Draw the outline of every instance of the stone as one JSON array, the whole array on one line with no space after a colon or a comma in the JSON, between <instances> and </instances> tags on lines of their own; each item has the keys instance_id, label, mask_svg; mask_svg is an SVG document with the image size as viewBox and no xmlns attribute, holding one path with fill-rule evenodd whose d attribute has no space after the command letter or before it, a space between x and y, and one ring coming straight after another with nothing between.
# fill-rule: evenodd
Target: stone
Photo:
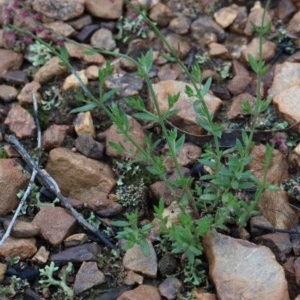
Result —
<instances>
[{"instance_id":1,"label":"stone","mask_svg":"<svg viewBox=\"0 0 300 300\"><path fill-rule=\"evenodd\" d=\"M61 88L64 92L72 88L80 87L81 85L81 84L77 77L78 76L81 80L84 85L87 85L88 83L88 79L85 74L85 70L80 70L82 71L76 71L77 76L76 76L73 74L70 75L65 78L62 88Z\"/></svg>"},{"instance_id":2,"label":"stone","mask_svg":"<svg viewBox=\"0 0 300 300\"><path fill-rule=\"evenodd\" d=\"M60 245L64 239L67 235L71 234L75 227L76 223L76 219L69 214L67 210L61 207L53 207L47 206L49 207L42 207L38 213L35 216L33 220L33 224L36 224L40 229L40 234L42 238L49 242L51 245L56 246Z\"/></svg>"},{"instance_id":3,"label":"stone","mask_svg":"<svg viewBox=\"0 0 300 300\"><path fill-rule=\"evenodd\" d=\"M179 279L175 278L167 278L160 284L158 288L161 296L165 297L166 299L171 300L176 299L179 292L183 291L183 285L181 281Z\"/></svg>"},{"instance_id":4,"label":"stone","mask_svg":"<svg viewBox=\"0 0 300 300\"><path fill-rule=\"evenodd\" d=\"M76 31L75 30L73 27L66 23L61 21L57 21L53 22L45 24L45 27L48 28L49 28L57 34L62 36L65 37L69 37L75 34Z\"/></svg>"},{"instance_id":5,"label":"stone","mask_svg":"<svg viewBox=\"0 0 300 300\"><path fill-rule=\"evenodd\" d=\"M194 289L192 292L192 293L195 298L195 300L217 300L216 295L214 294L209 293L201 291L202 290Z\"/></svg>"},{"instance_id":6,"label":"stone","mask_svg":"<svg viewBox=\"0 0 300 300\"><path fill-rule=\"evenodd\" d=\"M39 92L39 91L41 87L40 83L35 81L31 81L33 82L26 83L22 89L21 90L17 97L17 99L20 104L21 105L32 104L33 102L33 95L35 95L38 103L42 102L41 101L41 96Z\"/></svg>"},{"instance_id":7,"label":"stone","mask_svg":"<svg viewBox=\"0 0 300 300\"><path fill-rule=\"evenodd\" d=\"M191 44L180 35L174 33L170 33L165 36L165 38L166 40L173 50L174 51L177 53L180 59L185 59L191 49ZM166 51L169 51L168 46L167 48L165 44L163 45Z\"/></svg>"},{"instance_id":8,"label":"stone","mask_svg":"<svg viewBox=\"0 0 300 300\"><path fill-rule=\"evenodd\" d=\"M298 11L290 20L288 24L287 29L288 33L298 38L300 37L300 11Z\"/></svg>"},{"instance_id":9,"label":"stone","mask_svg":"<svg viewBox=\"0 0 300 300\"><path fill-rule=\"evenodd\" d=\"M258 204L259 209L262 214L275 228L282 229L288 229L294 224L298 222L298 215L293 210L289 204L288 196L286 192L281 190L275 191L265 190L262 195L260 200Z\"/></svg>"},{"instance_id":10,"label":"stone","mask_svg":"<svg viewBox=\"0 0 300 300\"><path fill-rule=\"evenodd\" d=\"M172 11L167 5L160 2L159 2L151 8L149 15L149 18L153 21L160 27L166 27L168 26L170 21L173 16L174 15Z\"/></svg>"},{"instance_id":11,"label":"stone","mask_svg":"<svg viewBox=\"0 0 300 300\"><path fill-rule=\"evenodd\" d=\"M0 216L3 216L9 213L18 206L19 200L16 195L21 189L25 189L29 181L30 177L28 173L24 171L20 164L17 163L17 160L13 159L0 159Z\"/></svg>"},{"instance_id":12,"label":"stone","mask_svg":"<svg viewBox=\"0 0 300 300\"><path fill-rule=\"evenodd\" d=\"M97 257L100 253L100 247L95 243L85 243L87 244L79 245L74 247L68 248L51 256L51 260L52 260L57 263L73 262L74 263L78 262L91 261L97 261Z\"/></svg>"},{"instance_id":13,"label":"stone","mask_svg":"<svg viewBox=\"0 0 300 300\"><path fill-rule=\"evenodd\" d=\"M300 122L300 106L299 99L300 87L300 83L299 85L295 85L285 89L274 97L273 99L273 103L282 118L286 120L290 125L291 126L295 124ZM300 131L300 126L299 124L292 129L296 129L299 133Z\"/></svg>"},{"instance_id":14,"label":"stone","mask_svg":"<svg viewBox=\"0 0 300 300\"><path fill-rule=\"evenodd\" d=\"M297 256L299 256L300 254L300 238L298 233L300 228L299 225L294 225L294 223L291 227L291 230L297 233L290 233L290 237L292 245L294 255Z\"/></svg>"},{"instance_id":15,"label":"stone","mask_svg":"<svg viewBox=\"0 0 300 300\"><path fill-rule=\"evenodd\" d=\"M255 60L258 61L259 59L259 39L260 38L256 37L252 39L252 41L247 45L246 49L242 50L241 54L241 58L246 62L248 62L248 55L252 55ZM272 42L265 39L263 39L262 50L262 60L266 62L270 61L274 56L276 52L276 48L277 48L276 44Z\"/></svg>"},{"instance_id":16,"label":"stone","mask_svg":"<svg viewBox=\"0 0 300 300\"><path fill-rule=\"evenodd\" d=\"M73 20L71 20L67 23L77 30L81 30L82 29L86 26L91 25L93 21L91 15L88 14L84 15L83 15Z\"/></svg>"},{"instance_id":17,"label":"stone","mask_svg":"<svg viewBox=\"0 0 300 300\"><path fill-rule=\"evenodd\" d=\"M273 149L272 153L272 157L270 161L270 165L268 167L266 181L271 184L279 184L289 177L288 172L288 164L285 157L279 150ZM264 174L264 169L265 155L266 147L262 144L254 146L249 155L254 158L249 164L249 169L252 170L253 175L257 177L262 182Z\"/></svg>"},{"instance_id":18,"label":"stone","mask_svg":"<svg viewBox=\"0 0 300 300\"><path fill-rule=\"evenodd\" d=\"M116 300L146 300L144 299L151 300L161 300L161 297L157 288L153 286L143 284L129 291L126 291L119 296Z\"/></svg>"},{"instance_id":19,"label":"stone","mask_svg":"<svg viewBox=\"0 0 300 300\"><path fill-rule=\"evenodd\" d=\"M46 150L50 150L61 146L63 143L65 139L67 132L68 131L70 127L67 125L58 125L54 124L49 127L43 132L43 148Z\"/></svg>"},{"instance_id":20,"label":"stone","mask_svg":"<svg viewBox=\"0 0 300 300\"><path fill-rule=\"evenodd\" d=\"M116 48L116 42L114 39L111 31L107 29L103 28L102 28L98 30L92 35L92 36L90 40L92 46L98 48L110 51Z\"/></svg>"},{"instance_id":21,"label":"stone","mask_svg":"<svg viewBox=\"0 0 300 300\"><path fill-rule=\"evenodd\" d=\"M86 0L85 2L85 6L88 12L93 16L105 19L117 19L121 17L122 13L123 4L123 0L105 1L107 0Z\"/></svg>"},{"instance_id":22,"label":"stone","mask_svg":"<svg viewBox=\"0 0 300 300\"><path fill-rule=\"evenodd\" d=\"M178 71L171 68L168 64L163 66L158 70L158 74L157 75L160 81L169 80L176 80L178 77L180 75Z\"/></svg>"},{"instance_id":23,"label":"stone","mask_svg":"<svg viewBox=\"0 0 300 300\"><path fill-rule=\"evenodd\" d=\"M296 7L292 0L282 0L284 1L279 1L277 7L276 11L277 17L285 22L289 20L292 15L297 11Z\"/></svg>"},{"instance_id":24,"label":"stone","mask_svg":"<svg viewBox=\"0 0 300 300\"><path fill-rule=\"evenodd\" d=\"M238 14L238 6L234 4L233 5L225 7L224 7L220 9L214 13L214 18L217 24L221 26L222 28L226 28L230 26L234 21L236 18Z\"/></svg>"},{"instance_id":25,"label":"stone","mask_svg":"<svg viewBox=\"0 0 300 300\"><path fill-rule=\"evenodd\" d=\"M294 265L295 259L295 257L290 256L292 257L288 257L286 261L283 265L283 266L285 273L286 278L288 282L289 292L291 299L295 299L299 292L299 287L296 281L296 277Z\"/></svg>"},{"instance_id":26,"label":"stone","mask_svg":"<svg viewBox=\"0 0 300 300\"><path fill-rule=\"evenodd\" d=\"M158 199L163 199L166 206L168 206L174 201L174 197L170 191L170 190L167 185L164 181L158 181L150 185L150 188L151 192L155 198L155 199L160 200Z\"/></svg>"},{"instance_id":27,"label":"stone","mask_svg":"<svg viewBox=\"0 0 300 300\"><path fill-rule=\"evenodd\" d=\"M75 295L77 295L81 293L99 285L105 282L105 275L98 269L97 264L96 262L83 262L79 270L76 275L74 285L74 291Z\"/></svg>"},{"instance_id":28,"label":"stone","mask_svg":"<svg viewBox=\"0 0 300 300\"><path fill-rule=\"evenodd\" d=\"M85 69L85 73L86 77L90 80L93 80L98 79L98 70L99 70L98 66L94 65L93 65L89 66L89 67Z\"/></svg>"},{"instance_id":29,"label":"stone","mask_svg":"<svg viewBox=\"0 0 300 300\"><path fill-rule=\"evenodd\" d=\"M300 258L298 257L297 257L294 262L294 266L295 272L296 282L299 287L300 283Z\"/></svg>"},{"instance_id":30,"label":"stone","mask_svg":"<svg viewBox=\"0 0 300 300\"><path fill-rule=\"evenodd\" d=\"M285 62L281 64L276 64L274 73L274 77L271 88L268 91L268 96L272 98L279 94L286 89L295 85L295 86L300 85L300 63L289 62Z\"/></svg>"},{"instance_id":31,"label":"stone","mask_svg":"<svg viewBox=\"0 0 300 300\"><path fill-rule=\"evenodd\" d=\"M16 220L12 228L11 233L10 235L17 238L24 238L33 237L39 234L40 228L36 225L31 222ZM10 220L6 220L8 221L4 221L3 226L6 231L10 223Z\"/></svg>"},{"instance_id":32,"label":"stone","mask_svg":"<svg viewBox=\"0 0 300 300\"><path fill-rule=\"evenodd\" d=\"M118 127L114 123L106 132L106 154L109 156L127 158L135 158L138 154L138 150L130 141L126 140L124 136L118 132ZM142 127L135 119L127 115L129 124L129 134L141 148L145 148L145 141L144 143L145 134ZM127 150L123 153L118 153L118 151L109 144L112 143L120 144Z\"/></svg>"},{"instance_id":33,"label":"stone","mask_svg":"<svg viewBox=\"0 0 300 300\"><path fill-rule=\"evenodd\" d=\"M249 15L247 21L244 31L244 34L249 36L253 35L254 31L253 24L257 26L261 26L262 24L262 17L264 13L264 8L262 7L260 2L256 2L254 6L252 7ZM272 19L268 11L265 14L265 18L264 25L265 25L270 22L272 22Z\"/></svg>"},{"instance_id":34,"label":"stone","mask_svg":"<svg viewBox=\"0 0 300 300\"><path fill-rule=\"evenodd\" d=\"M43 265L47 263L50 254L49 250L48 252L44 246L41 246L36 253L32 258L32 261L37 264L39 265Z\"/></svg>"},{"instance_id":35,"label":"stone","mask_svg":"<svg viewBox=\"0 0 300 300\"><path fill-rule=\"evenodd\" d=\"M78 151L86 156L86 157L99 160L103 157L104 145L94 140L90 135L86 134L80 134L75 141L75 146Z\"/></svg>"},{"instance_id":36,"label":"stone","mask_svg":"<svg viewBox=\"0 0 300 300\"><path fill-rule=\"evenodd\" d=\"M191 143L184 143L182 147L179 151L177 155L177 157L179 164L183 167L191 165L196 162L199 158L202 152L202 149L198 146L195 145ZM168 147L165 147L162 152L164 156L163 163L165 167L167 172L170 173L175 169L175 165L174 160L169 157L168 152Z\"/></svg>"},{"instance_id":37,"label":"stone","mask_svg":"<svg viewBox=\"0 0 300 300\"><path fill-rule=\"evenodd\" d=\"M81 43L86 42L88 41L95 31L96 31L101 27L97 24L91 24L89 25L84 27L76 36L76 40Z\"/></svg>"},{"instance_id":38,"label":"stone","mask_svg":"<svg viewBox=\"0 0 300 300\"><path fill-rule=\"evenodd\" d=\"M92 49L90 45L82 44L78 45L73 43L67 42L64 44L67 50L70 57L75 58L76 58L90 64L103 65L105 61L104 56L99 53L94 53L91 55L87 55L85 52ZM98 77L99 76L95 77L98 78Z\"/></svg>"},{"instance_id":39,"label":"stone","mask_svg":"<svg viewBox=\"0 0 300 300\"><path fill-rule=\"evenodd\" d=\"M229 299L241 299L241 294L244 299L258 300L265 299L279 300L289 299L288 288L283 269L276 261L274 255L269 248L262 246L256 245L250 242L243 240L237 240L219 233L208 232L203 239L203 243L204 251L208 259L209 269L209 273L216 289L218 299L222 300Z\"/></svg>"},{"instance_id":40,"label":"stone","mask_svg":"<svg viewBox=\"0 0 300 300\"><path fill-rule=\"evenodd\" d=\"M232 99L232 104L231 102L230 106L227 111L227 116L229 120L231 120L237 118L242 118L245 116L245 112L243 110L243 104L244 102L248 102L252 108L254 107L255 103L255 97L251 95L248 93L242 93Z\"/></svg>"},{"instance_id":41,"label":"stone","mask_svg":"<svg viewBox=\"0 0 300 300\"><path fill-rule=\"evenodd\" d=\"M16 88L12 86L3 84L1 84L0 87L0 100L2 100L4 102L10 102L15 100L18 94L18 92Z\"/></svg>"},{"instance_id":42,"label":"stone","mask_svg":"<svg viewBox=\"0 0 300 300\"><path fill-rule=\"evenodd\" d=\"M178 109L178 113L171 117L169 120L172 124L185 131L191 134L195 135L199 135L203 134L204 130L196 121L196 117L198 116L193 107L194 102L196 101L196 97L188 97L185 92L186 85L187 86L193 87L187 83L180 81L170 80L166 80L152 85L157 98L158 104L162 113L168 109L168 103L166 100L169 95L174 95L180 93L179 99L174 105L173 109ZM220 108L223 102L218 98L209 93L204 96L204 100L209 110L210 114L214 115ZM149 96L148 107L150 111L154 113L154 108L153 101L150 94Z\"/></svg>"},{"instance_id":43,"label":"stone","mask_svg":"<svg viewBox=\"0 0 300 300\"><path fill-rule=\"evenodd\" d=\"M157 258L156 253L152 244L149 240L148 243L150 252L148 256L144 255L141 249L141 246L137 244L131 248L127 250L124 256L123 261L123 265L125 269L133 271L138 273L146 277L151 278L155 278L157 274L158 265L157 264Z\"/></svg>"},{"instance_id":44,"label":"stone","mask_svg":"<svg viewBox=\"0 0 300 300\"><path fill-rule=\"evenodd\" d=\"M139 285L143 284L144 277L143 276L136 273L132 271L128 271L124 280L124 284L129 285L139 284Z\"/></svg>"},{"instance_id":45,"label":"stone","mask_svg":"<svg viewBox=\"0 0 300 300\"><path fill-rule=\"evenodd\" d=\"M7 270L7 265L3 263L0 263L0 283L2 283L5 277L5 274Z\"/></svg>"},{"instance_id":46,"label":"stone","mask_svg":"<svg viewBox=\"0 0 300 300\"><path fill-rule=\"evenodd\" d=\"M95 134L95 130L91 113L92 112L88 111L86 112L82 112L77 115L73 123L75 131L78 136L81 135L86 134L92 136L96 135Z\"/></svg>"},{"instance_id":47,"label":"stone","mask_svg":"<svg viewBox=\"0 0 300 300\"><path fill-rule=\"evenodd\" d=\"M58 57L53 57L50 59L40 68L37 71L34 75L34 81L41 82L39 83L44 83L49 81L57 76L61 75L67 72L68 69L67 66L63 65L61 61Z\"/></svg>"},{"instance_id":48,"label":"stone","mask_svg":"<svg viewBox=\"0 0 300 300\"><path fill-rule=\"evenodd\" d=\"M210 56L211 57L215 58L228 59L230 58L230 55L228 49L222 44L217 43L213 42L208 45L208 52Z\"/></svg>"},{"instance_id":49,"label":"stone","mask_svg":"<svg viewBox=\"0 0 300 300\"><path fill-rule=\"evenodd\" d=\"M11 70L18 70L21 66L23 62L23 55L20 53L15 52L12 50L4 49L0 49L0 76L2 76L6 73Z\"/></svg>"},{"instance_id":50,"label":"stone","mask_svg":"<svg viewBox=\"0 0 300 300\"><path fill-rule=\"evenodd\" d=\"M83 0L66 0L62 2L63 1L57 0L34 0L32 4L35 11L51 19L60 20L64 21L72 19L79 16L83 14L84 10L85 1Z\"/></svg>"},{"instance_id":51,"label":"stone","mask_svg":"<svg viewBox=\"0 0 300 300\"><path fill-rule=\"evenodd\" d=\"M237 12L237 16L234 21L230 26L229 29L234 33L241 34L239 35L244 35L244 31L248 18L248 12L246 6L238 6Z\"/></svg>"},{"instance_id":52,"label":"stone","mask_svg":"<svg viewBox=\"0 0 300 300\"><path fill-rule=\"evenodd\" d=\"M268 233L270 234L265 234L255 239L255 243L261 245L265 246L271 249L274 254L278 262L284 262L286 259L286 255L291 253L292 249L292 244L288 233Z\"/></svg>"},{"instance_id":53,"label":"stone","mask_svg":"<svg viewBox=\"0 0 300 300\"><path fill-rule=\"evenodd\" d=\"M75 199L86 206L92 209L102 209L108 206L111 201L107 199L108 194L115 185L114 174L110 166L102 162L87 158L81 154L75 153L68 149L64 148L56 148L50 151L46 167L46 171L54 178L59 186L63 195L72 199Z\"/></svg>"},{"instance_id":54,"label":"stone","mask_svg":"<svg viewBox=\"0 0 300 300\"><path fill-rule=\"evenodd\" d=\"M165 253L159 261L158 265L159 271L162 276L166 276L171 275L175 273L178 267L178 261L174 255L175 254L169 253Z\"/></svg>"},{"instance_id":55,"label":"stone","mask_svg":"<svg viewBox=\"0 0 300 300\"><path fill-rule=\"evenodd\" d=\"M250 219L250 228L251 236L255 238L256 237L265 234L266 230L263 228L272 228L273 226L265 217L260 215L261 216L255 216Z\"/></svg>"},{"instance_id":56,"label":"stone","mask_svg":"<svg viewBox=\"0 0 300 300\"><path fill-rule=\"evenodd\" d=\"M65 247L72 247L86 243L88 240L88 236L84 233L78 233L70 236L65 239L64 242Z\"/></svg>"},{"instance_id":57,"label":"stone","mask_svg":"<svg viewBox=\"0 0 300 300\"><path fill-rule=\"evenodd\" d=\"M19 256L21 260L23 260L31 258L37 251L35 238L20 238L8 237L0 247L0 257L5 258L12 258L18 256Z\"/></svg>"}]
</instances>

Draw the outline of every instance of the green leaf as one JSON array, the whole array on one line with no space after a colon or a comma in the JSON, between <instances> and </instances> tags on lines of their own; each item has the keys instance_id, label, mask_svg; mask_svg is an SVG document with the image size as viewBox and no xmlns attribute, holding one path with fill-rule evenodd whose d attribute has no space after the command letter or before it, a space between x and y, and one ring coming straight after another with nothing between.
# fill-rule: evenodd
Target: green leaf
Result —
<instances>
[{"instance_id":1,"label":"green leaf","mask_svg":"<svg viewBox=\"0 0 300 300\"><path fill-rule=\"evenodd\" d=\"M185 93L188 97L192 97L196 95L195 94L194 91L192 87L188 85L186 85L185 88Z\"/></svg>"},{"instance_id":2,"label":"green leaf","mask_svg":"<svg viewBox=\"0 0 300 300\"><path fill-rule=\"evenodd\" d=\"M216 195L214 194L204 194L199 197L203 200L210 201L216 200Z\"/></svg>"},{"instance_id":3,"label":"green leaf","mask_svg":"<svg viewBox=\"0 0 300 300\"><path fill-rule=\"evenodd\" d=\"M209 215L202 217L199 221L197 227L197 232L200 237L203 237L206 233L206 232L210 230L212 225L212 217Z\"/></svg>"},{"instance_id":4,"label":"green leaf","mask_svg":"<svg viewBox=\"0 0 300 300\"><path fill-rule=\"evenodd\" d=\"M66 45L62 45L60 48L60 54L61 58L65 61L68 61L69 59L69 54L65 46Z\"/></svg>"},{"instance_id":5,"label":"green leaf","mask_svg":"<svg viewBox=\"0 0 300 300\"><path fill-rule=\"evenodd\" d=\"M174 58L168 54L164 53L160 53L160 55L168 61L171 62L176 62L177 60L178 59Z\"/></svg>"},{"instance_id":6,"label":"green leaf","mask_svg":"<svg viewBox=\"0 0 300 300\"><path fill-rule=\"evenodd\" d=\"M247 55L250 66L252 70L256 73L258 73L259 72L259 68L258 64L253 56L254 55L249 54Z\"/></svg>"},{"instance_id":7,"label":"green leaf","mask_svg":"<svg viewBox=\"0 0 300 300\"><path fill-rule=\"evenodd\" d=\"M113 226L120 227L129 227L130 225L131 224L127 221L117 220L116 221L112 221L111 223Z\"/></svg>"},{"instance_id":8,"label":"green leaf","mask_svg":"<svg viewBox=\"0 0 300 300\"><path fill-rule=\"evenodd\" d=\"M107 101L115 95L119 90L119 88L114 88L109 91L103 94L102 99L100 99L102 103L103 103Z\"/></svg>"},{"instance_id":9,"label":"green leaf","mask_svg":"<svg viewBox=\"0 0 300 300\"><path fill-rule=\"evenodd\" d=\"M116 150L118 154L122 154L126 152L126 150L122 144L113 142L111 141L108 142L109 146L110 146Z\"/></svg>"},{"instance_id":10,"label":"green leaf","mask_svg":"<svg viewBox=\"0 0 300 300\"><path fill-rule=\"evenodd\" d=\"M178 94L172 95L168 95L168 107L170 110L179 99L180 95L180 92L176 93Z\"/></svg>"},{"instance_id":11,"label":"green leaf","mask_svg":"<svg viewBox=\"0 0 300 300\"><path fill-rule=\"evenodd\" d=\"M97 107L97 104L95 103L87 103L87 104L77 108L75 108L70 111L71 113L75 113L84 112L92 110Z\"/></svg>"},{"instance_id":12,"label":"green leaf","mask_svg":"<svg viewBox=\"0 0 300 300\"><path fill-rule=\"evenodd\" d=\"M153 122L157 122L158 121L158 117L155 115L148 112L137 112L139 113L134 113L134 117L139 119Z\"/></svg>"},{"instance_id":13,"label":"green leaf","mask_svg":"<svg viewBox=\"0 0 300 300\"><path fill-rule=\"evenodd\" d=\"M143 254L146 256L149 256L150 254L150 249L148 241L145 239L140 240L140 243L139 243Z\"/></svg>"},{"instance_id":14,"label":"green leaf","mask_svg":"<svg viewBox=\"0 0 300 300\"><path fill-rule=\"evenodd\" d=\"M91 56L96 54L99 52L97 50L93 48L88 48L90 49L85 49L84 52L85 55Z\"/></svg>"},{"instance_id":15,"label":"green leaf","mask_svg":"<svg viewBox=\"0 0 300 300\"><path fill-rule=\"evenodd\" d=\"M203 97L207 94L211 86L212 80L211 76L210 78L208 78L203 87L201 90L201 93Z\"/></svg>"}]
</instances>

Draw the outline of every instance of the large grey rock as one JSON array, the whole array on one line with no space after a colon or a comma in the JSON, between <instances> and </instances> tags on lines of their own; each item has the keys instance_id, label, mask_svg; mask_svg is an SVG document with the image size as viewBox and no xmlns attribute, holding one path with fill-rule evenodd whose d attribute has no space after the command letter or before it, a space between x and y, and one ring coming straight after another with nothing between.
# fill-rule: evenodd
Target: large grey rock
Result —
<instances>
[{"instance_id":1,"label":"large grey rock","mask_svg":"<svg viewBox=\"0 0 300 300\"><path fill-rule=\"evenodd\" d=\"M264 246L259 246L244 240L238 240L222 234L209 232L203 239L204 250L209 262L209 272L216 288L218 299L223 300L241 299L262 300L289 300L288 287L283 268L277 262L274 255L270 249Z\"/></svg>"}]
</instances>

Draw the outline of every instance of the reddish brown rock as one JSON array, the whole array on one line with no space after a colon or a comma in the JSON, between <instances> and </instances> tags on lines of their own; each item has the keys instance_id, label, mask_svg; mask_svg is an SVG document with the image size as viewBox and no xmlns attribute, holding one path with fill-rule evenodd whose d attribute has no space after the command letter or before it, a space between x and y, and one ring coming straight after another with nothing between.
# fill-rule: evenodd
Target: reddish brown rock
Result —
<instances>
[{"instance_id":1,"label":"reddish brown rock","mask_svg":"<svg viewBox=\"0 0 300 300\"><path fill-rule=\"evenodd\" d=\"M85 2L85 6L88 12L93 16L105 19L117 19L121 16L122 12L123 2L122 0L109 1L103 0L86 0Z\"/></svg>"},{"instance_id":2,"label":"reddish brown rock","mask_svg":"<svg viewBox=\"0 0 300 300\"><path fill-rule=\"evenodd\" d=\"M33 95L35 95L38 102L40 102L41 98L39 91L41 87L40 83L35 81L31 81L33 82L27 83L25 85L20 92L17 98L19 103L22 105L31 104L33 103Z\"/></svg>"},{"instance_id":3,"label":"reddish brown rock","mask_svg":"<svg viewBox=\"0 0 300 300\"><path fill-rule=\"evenodd\" d=\"M5 125L8 125L10 130L19 138L31 137L36 129L36 126L33 118L26 109L25 109L19 105L14 105L9 111L7 116L4 122Z\"/></svg>"},{"instance_id":4,"label":"reddish brown rock","mask_svg":"<svg viewBox=\"0 0 300 300\"><path fill-rule=\"evenodd\" d=\"M18 92L16 88L15 87L3 84L1 84L0 87L0 99L5 102L10 102L16 99Z\"/></svg>"},{"instance_id":5,"label":"reddish brown rock","mask_svg":"<svg viewBox=\"0 0 300 300\"><path fill-rule=\"evenodd\" d=\"M4 242L2 246L0 246L0 257L5 258L12 258L18 256L19 256L21 260L24 260L32 257L37 251L35 238L20 238L8 237Z\"/></svg>"},{"instance_id":6,"label":"reddish brown rock","mask_svg":"<svg viewBox=\"0 0 300 300\"><path fill-rule=\"evenodd\" d=\"M287 29L288 33L292 35L292 36L296 36L298 39L300 35L300 11L298 11L292 18L289 22L288 25Z\"/></svg>"},{"instance_id":7,"label":"reddish brown rock","mask_svg":"<svg viewBox=\"0 0 300 300\"><path fill-rule=\"evenodd\" d=\"M244 102L248 102L251 106L252 108L255 104L255 97L247 93L242 93L244 94L240 94L232 99L232 102L227 112L227 116L230 120L232 119L244 117L245 113L243 109L243 104Z\"/></svg>"},{"instance_id":8,"label":"reddish brown rock","mask_svg":"<svg viewBox=\"0 0 300 300\"><path fill-rule=\"evenodd\" d=\"M21 189L25 189L29 181L29 176L17 162L15 159L0 159L0 214L1 216L5 215L10 212L18 206L19 200L16 195Z\"/></svg>"},{"instance_id":9,"label":"reddish brown rock","mask_svg":"<svg viewBox=\"0 0 300 300\"><path fill-rule=\"evenodd\" d=\"M166 39L166 40L173 49L178 55L181 59L184 59L187 55L191 49L191 47L190 43L181 36L176 34L169 34L165 37ZM165 49L167 51L169 50L166 46Z\"/></svg>"},{"instance_id":10,"label":"reddish brown rock","mask_svg":"<svg viewBox=\"0 0 300 300\"><path fill-rule=\"evenodd\" d=\"M240 299L242 294L243 299L259 300L263 299L268 300L289 300L288 288L283 269L277 262L271 250L263 246L259 246L244 240L238 240L222 234L209 232L203 239L203 245L206 256L207 254L209 265L209 272L216 289L218 299L223 300L236 299Z\"/></svg>"},{"instance_id":11,"label":"reddish brown rock","mask_svg":"<svg viewBox=\"0 0 300 300\"><path fill-rule=\"evenodd\" d=\"M144 299L151 300L161 300L161 297L159 293L157 288L153 286L143 284L132 290L124 292L122 295L117 298L117 300L146 300Z\"/></svg>"},{"instance_id":12,"label":"reddish brown rock","mask_svg":"<svg viewBox=\"0 0 300 300\"><path fill-rule=\"evenodd\" d=\"M172 11L167 5L160 2L159 2L151 8L149 16L149 18L155 22L159 27L164 27L168 26L169 23L173 15L174 15Z\"/></svg>"},{"instance_id":13,"label":"reddish brown rock","mask_svg":"<svg viewBox=\"0 0 300 300\"><path fill-rule=\"evenodd\" d=\"M33 237L39 234L40 229L39 228L37 225L32 223L33 222L29 222L18 220L17 219L14 223L14 225L12 228L11 233L10 235L14 237L20 238L24 238ZM3 224L6 231L10 223L10 221L5 221Z\"/></svg>"},{"instance_id":14,"label":"reddish brown rock","mask_svg":"<svg viewBox=\"0 0 300 300\"><path fill-rule=\"evenodd\" d=\"M114 40L112 32L108 29L104 28L101 28L95 32L92 36L90 40L92 46L98 48L110 51L116 48L116 41Z\"/></svg>"},{"instance_id":15,"label":"reddish brown rock","mask_svg":"<svg viewBox=\"0 0 300 300\"><path fill-rule=\"evenodd\" d=\"M23 62L23 55L19 53L15 52L11 50L4 49L0 49L0 76L4 75L7 71L14 70L18 70L21 66Z\"/></svg>"},{"instance_id":16,"label":"reddish brown rock","mask_svg":"<svg viewBox=\"0 0 300 300\"><path fill-rule=\"evenodd\" d=\"M43 238L47 241L54 246L61 244L65 237L71 233L75 227L76 223L76 219L67 212L67 210L61 207L52 207L43 207L36 215L32 223L36 225L40 228L40 233Z\"/></svg>"},{"instance_id":17,"label":"reddish brown rock","mask_svg":"<svg viewBox=\"0 0 300 300\"><path fill-rule=\"evenodd\" d=\"M214 13L214 18L218 25L219 25L223 28L227 28L228 27L233 23L236 18L238 14L238 6L234 4L233 5L225 7L224 7L220 9Z\"/></svg>"},{"instance_id":18,"label":"reddish brown rock","mask_svg":"<svg viewBox=\"0 0 300 300\"><path fill-rule=\"evenodd\" d=\"M230 80L228 84L228 90L234 95L238 95L244 93L247 88L250 84L252 80L252 78L248 76L238 76L238 75L234 77Z\"/></svg>"},{"instance_id":19,"label":"reddish brown rock","mask_svg":"<svg viewBox=\"0 0 300 300\"><path fill-rule=\"evenodd\" d=\"M50 150L61 146L66 136L68 129L69 131L69 126L67 125L58 125L54 124L49 127L44 131L43 136L43 148L46 150Z\"/></svg>"},{"instance_id":20,"label":"reddish brown rock","mask_svg":"<svg viewBox=\"0 0 300 300\"><path fill-rule=\"evenodd\" d=\"M76 31L75 30L73 27L66 23L61 21L56 21L54 22L48 23L44 26L47 28L51 28L49 29L53 31L58 35L62 35L60 36L68 37L74 35Z\"/></svg>"}]
</instances>

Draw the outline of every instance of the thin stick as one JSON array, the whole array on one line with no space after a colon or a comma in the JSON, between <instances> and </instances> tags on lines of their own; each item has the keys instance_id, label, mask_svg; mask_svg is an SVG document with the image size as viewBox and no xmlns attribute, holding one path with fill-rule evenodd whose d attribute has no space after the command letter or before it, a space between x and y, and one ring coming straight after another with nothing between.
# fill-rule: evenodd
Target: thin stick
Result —
<instances>
[{"instance_id":1,"label":"thin stick","mask_svg":"<svg viewBox=\"0 0 300 300\"><path fill-rule=\"evenodd\" d=\"M13 145L22 157L29 167L37 172L37 177L42 185L51 191L60 201L67 210L69 210L73 217L85 228L91 232L103 242L107 246L110 248L115 249L116 247L112 242L108 240L108 238L97 229L86 221L81 214L76 211L72 206L67 198L62 195L60 190L57 184L53 178L48 174L46 170L40 169L36 162L32 160L30 156L26 150L17 139L14 135L4 135L4 139L8 142Z\"/></svg>"}]
</instances>

